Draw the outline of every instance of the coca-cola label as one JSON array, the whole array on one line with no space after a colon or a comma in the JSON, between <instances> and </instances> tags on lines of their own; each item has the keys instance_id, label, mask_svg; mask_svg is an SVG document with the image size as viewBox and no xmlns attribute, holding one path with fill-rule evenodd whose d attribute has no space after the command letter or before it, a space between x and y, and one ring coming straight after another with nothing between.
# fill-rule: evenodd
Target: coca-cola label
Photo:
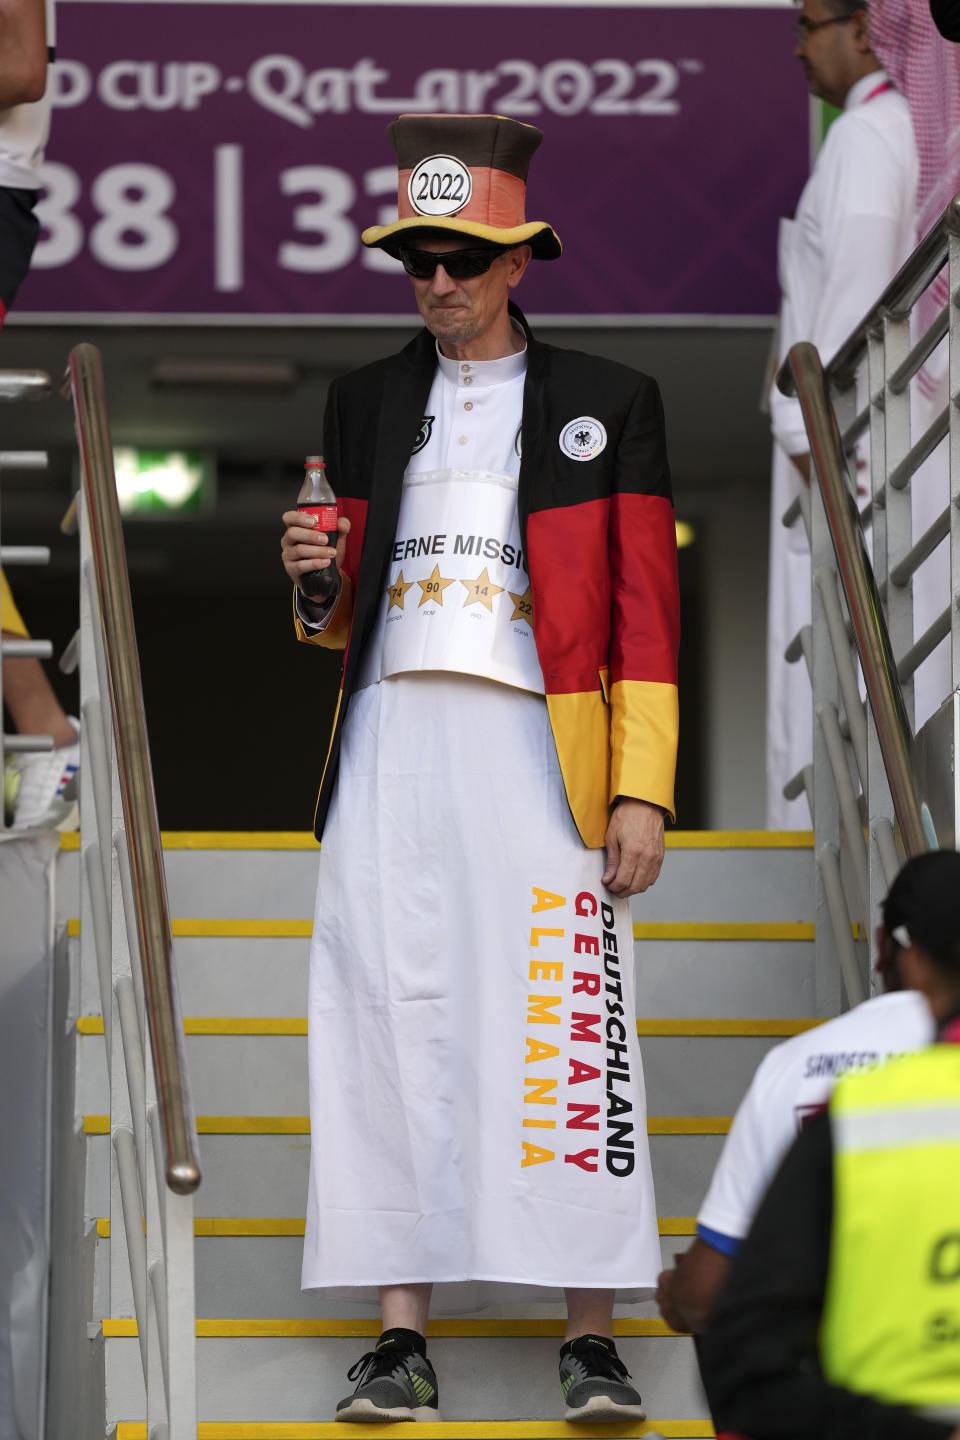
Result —
<instances>
[{"instance_id":1,"label":"coca-cola label","mask_svg":"<svg viewBox=\"0 0 960 1440\"><path fill-rule=\"evenodd\" d=\"M321 505L302 505L298 507L299 513L311 515L316 517L315 529L336 535L338 515L338 506L329 504Z\"/></svg>"}]
</instances>

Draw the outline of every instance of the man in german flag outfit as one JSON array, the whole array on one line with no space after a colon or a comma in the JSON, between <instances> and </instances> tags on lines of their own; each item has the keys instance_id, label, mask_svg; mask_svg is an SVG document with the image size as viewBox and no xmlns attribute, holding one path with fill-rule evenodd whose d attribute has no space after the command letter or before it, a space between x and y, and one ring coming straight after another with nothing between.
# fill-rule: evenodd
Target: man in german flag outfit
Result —
<instances>
[{"instance_id":1,"label":"man in german flag outfit","mask_svg":"<svg viewBox=\"0 0 960 1440\"><path fill-rule=\"evenodd\" d=\"M540 344L509 297L533 259L556 260L561 244L548 224L524 220L525 177L541 132L502 116L412 116L389 126L399 165L399 220L362 236L402 261L426 327L402 352L334 382L327 403L323 445L342 507L336 556L342 583L331 601L317 606L299 588L303 575L327 566L335 551L294 512L286 513L283 552L301 641L344 651L342 687L315 819L322 842L309 997L312 1162L303 1269L304 1289L379 1296L384 1329L378 1346L350 1372L358 1388L336 1408L339 1421L435 1419L439 1387L424 1344L429 1301L449 1312L566 1296L569 1324L559 1366L568 1419L614 1422L642 1418L641 1400L612 1342L613 1302L655 1285L659 1253L635 1015L630 897L655 881L662 860L664 815L672 815L677 729L678 597L675 530L660 397L654 381L612 362Z\"/></svg>"}]
</instances>

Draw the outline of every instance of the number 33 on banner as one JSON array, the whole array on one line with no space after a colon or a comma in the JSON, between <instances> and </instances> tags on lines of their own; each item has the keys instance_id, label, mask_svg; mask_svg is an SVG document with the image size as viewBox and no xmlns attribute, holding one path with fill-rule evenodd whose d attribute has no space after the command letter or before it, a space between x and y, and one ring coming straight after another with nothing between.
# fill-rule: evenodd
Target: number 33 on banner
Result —
<instances>
[{"instance_id":1,"label":"number 33 on banner","mask_svg":"<svg viewBox=\"0 0 960 1440\"><path fill-rule=\"evenodd\" d=\"M43 232L32 257L34 269L52 269L69 265L87 246L93 258L110 270L147 271L161 267L176 255L180 239L178 226L168 213L177 194L174 179L163 169L147 163L121 163L103 170L90 184L90 200L99 217L86 232L74 209L81 197L81 180L74 169L51 161L42 166L42 195L35 211ZM277 262L281 269L312 274L328 273L346 267L362 250L361 263L368 269L394 272L399 264L381 251L361 249L358 225L349 214L358 197L358 187L351 174L327 165L300 165L278 172L279 194L302 201L293 206L290 237L278 245ZM213 149L213 209L212 264L215 291L241 291L244 281L243 148L227 143ZM386 165L369 171L361 179L365 199L396 195L396 168ZM375 218L365 213L363 223L390 224L397 215L395 198Z\"/></svg>"}]
</instances>

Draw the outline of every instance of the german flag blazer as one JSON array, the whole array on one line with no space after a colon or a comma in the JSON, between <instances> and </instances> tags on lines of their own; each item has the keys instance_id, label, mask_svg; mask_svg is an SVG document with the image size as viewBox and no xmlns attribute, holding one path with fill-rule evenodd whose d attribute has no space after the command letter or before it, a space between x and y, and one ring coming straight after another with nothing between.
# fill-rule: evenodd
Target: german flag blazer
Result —
<instances>
[{"instance_id":1,"label":"german flag blazer","mask_svg":"<svg viewBox=\"0 0 960 1440\"><path fill-rule=\"evenodd\" d=\"M532 594L532 623L555 743L570 809L585 846L602 847L612 802L618 796L642 798L673 814L678 721L677 670L679 603L675 525L661 401L655 380L614 362L537 342L518 308L510 311L526 332L528 347L523 403L518 508ZM324 450L343 513L351 520L338 602L324 631L310 631L294 616L299 640L344 652L341 686L316 812L315 833L320 838L336 779L342 726L385 587L398 516L403 476L420 428L436 367L435 339L425 329L401 352L344 376L331 385L324 423ZM564 429L581 416L603 423L608 443L589 460L571 458L559 442Z\"/></svg>"}]
</instances>

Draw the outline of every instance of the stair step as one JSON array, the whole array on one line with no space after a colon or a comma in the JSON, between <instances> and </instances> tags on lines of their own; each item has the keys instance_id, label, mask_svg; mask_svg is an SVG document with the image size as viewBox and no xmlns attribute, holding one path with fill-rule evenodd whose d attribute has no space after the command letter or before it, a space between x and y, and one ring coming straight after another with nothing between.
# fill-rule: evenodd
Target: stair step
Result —
<instances>
[{"instance_id":1,"label":"stair step","mask_svg":"<svg viewBox=\"0 0 960 1440\"><path fill-rule=\"evenodd\" d=\"M791 1037L822 1025L824 1020L816 1018L748 1018L736 1019L706 1018L667 1018L663 1019L638 1019L636 1025L637 1035L644 1037ZM306 1017L235 1017L184 1016L184 1033L189 1036L242 1036L305 1037L309 1031ZM104 1035L104 1025L102 1015L80 1016L76 1022L77 1032L83 1035Z\"/></svg>"},{"instance_id":2,"label":"stair step","mask_svg":"<svg viewBox=\"0 0 960 1440\"><path fill-rule=\"evenodd\" d=\"M329 1437L341 1437L345 1440L384 1440L385 1427L381 1424L367 1426L332 1422L277 1422L200 1422L197 1427L197 1440L325 1440ZM564 1421L443 1421L417 1423L415 1433L418 1440L452 1440L455 1436L469 1440L553 1440L562 1437L592 1436L596 1440L602 1429L596 1425L577 1425ZM716 1436L712 1424L702 1420L651 1420L641 1424L616 1427L617 1440L659 1434L666 1440L683 1440ZM121 1422L116 1426L115 1440L147 1440L147 1428L144 1422ZM602 1430L609 1433L610 1427L605 1425Z\"/></svg>"},{"instance_id":3,"label":"stair step","mask_svg":"<svg viewBox=\"0 0 960 1440\"><path fill-rule=\"evenodd\" d=\"M198 1134L287 1135L305 1135L310 1133L309 1116L273 1115L197 1115L196 1120ZM731 1116L648 1116L646 1132L650 1135L726 1135L733 1120ZM83 1118L83 1132L88 1135L110 1135L110 1115L86 1114Z\"/></svg>"},{"instance_id":4,"label":"stair step","mask_svg":"<svg viewBox=\"0 0 960 1440\"><path fill-rule=\"evenodd\" d=\"M197 1339L288 1339L321 1338L328 1339L377 1338L383 1329L378 1318L201 1318L196 1321ZM429 1337L449 1339L562 1338L566 1324L562 1318L438 1318L428 1320L427 1333ZM613 1319L613 1333L616 1338L686 1338L658 1319L624 1317ZM103 1338L137 1338L138 1332L136 1319L127 1317L107 1317L100 1321Z\"/></svg>"}]
</instances>

